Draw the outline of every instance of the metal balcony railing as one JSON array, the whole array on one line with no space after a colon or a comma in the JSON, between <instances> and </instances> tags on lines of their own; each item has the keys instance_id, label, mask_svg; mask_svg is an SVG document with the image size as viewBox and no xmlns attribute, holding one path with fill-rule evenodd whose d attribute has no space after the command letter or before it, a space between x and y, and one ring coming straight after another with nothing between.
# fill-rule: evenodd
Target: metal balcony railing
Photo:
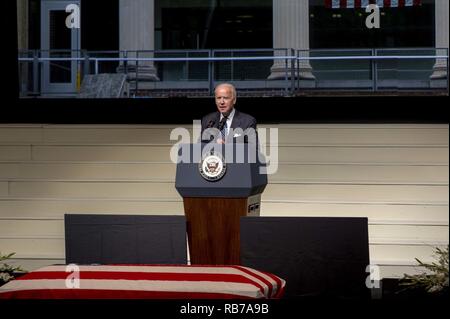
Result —
<instances>
[{"instance_id":1,"label":"metal balcony railing","mask_svg":"<svg viewBox=\"0 0 450 319\"><path fill-rule=\"evenodd\" d=\"M20 51L19 56L19 77L21 85L21 96L43 96L63 94L76 95L79 91L84 76L88 74L113 73L126 73L131 97L150 96L211 96L215 85L220 82L234 82L239 95L270 96L278 95L285 96L294 95L306 90L362 90L375 92L389 90L427 90L448 91L448 49L430 48L360 49L295 50L285 49L194 50L130 51L74 51L54 50L50 51L36 50ZM65 82L66 86L58 86L58 81Z\"/></svg>"}]
</instances>

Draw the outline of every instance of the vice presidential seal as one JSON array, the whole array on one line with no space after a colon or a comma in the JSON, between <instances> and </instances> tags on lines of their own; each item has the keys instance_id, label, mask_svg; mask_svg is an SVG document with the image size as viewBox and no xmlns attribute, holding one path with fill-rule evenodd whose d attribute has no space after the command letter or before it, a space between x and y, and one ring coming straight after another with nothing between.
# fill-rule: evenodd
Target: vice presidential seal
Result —
<instances>
[{"instance_id":1,"label":"vice presidential seal","mask_svg":"<svg viewBox=\"0 0 450 319\"><path fill-rule=\"evenodd\" d=\"M217 153L211 153L204 156L202 160L199 164L199 172L203 178L209 181L216 181L222 178L226 172L226 164L221 154Z\"/></svg>"}]
</instances>

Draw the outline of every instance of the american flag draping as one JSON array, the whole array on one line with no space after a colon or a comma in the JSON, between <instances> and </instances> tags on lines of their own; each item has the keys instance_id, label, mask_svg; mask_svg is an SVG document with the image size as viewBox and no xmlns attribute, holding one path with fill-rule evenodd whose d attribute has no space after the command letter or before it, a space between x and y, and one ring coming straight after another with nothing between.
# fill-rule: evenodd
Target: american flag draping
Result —
<instances>
[{"instance_id":1,"label":"american flag draping","mask_svg":"<svg viewBox=\"0 0 450 319\"><path fill-rule=\"evenodd\" d=\"M174 265L79 265L79 287L73 288L67 286L68 273L65 265L55 265L40 268L11 281L0 287L0 299L210 299L260 299L279 298L284 294L285 280L273 274L256 270L252 268L240 266Z\"/></svg>"},{"instance_id":2,"label":"american flag draping","mask_svg":"<svg viewBox=\"0 0 450 319\"><path fill-rule=\"evenodd\" d=\"M334 9L342 8L364 8L370 4L375 4L381 7L401 7L416 6L421 5L421 0L325 0L325 8L336 8Z\"/></svg>"}]
</instances>

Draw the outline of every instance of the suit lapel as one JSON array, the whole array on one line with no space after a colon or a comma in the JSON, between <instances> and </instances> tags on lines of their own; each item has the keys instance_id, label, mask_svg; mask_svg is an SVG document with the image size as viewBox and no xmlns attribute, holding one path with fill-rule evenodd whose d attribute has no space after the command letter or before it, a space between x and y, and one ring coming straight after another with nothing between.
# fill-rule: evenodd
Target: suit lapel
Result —
<instances>
[{"instance_id":1,"label":"suit lapel","mask_svg":"<svg viewBox=\"0 0 450 319\"><path fill-rule=\"evenodd\" d=\"M239 111L235 110L235 114L234 114L232 122L230 128L230 130L233 129L233 130L240 127L241 122L240 120ZM229 142L233 141L233 135L235 134L230 131L227 137L226 140Z\"/></svg>"},{"instance_id":2,"label":"suit lapel","mask_svg":"<svg viewBox=\"0 0 450 319\"><path fill-rule=\"evenodd\" d=\"M214 118L215 122L215 123L214 127L217 128L219 127L220 117L220 112L216 112L215 119Z\"/></svg>"},{"instance_id":3,"label":"suit lapel","mask_svg":"<svg viewBox=\"0 0 450 319\"><path fill-rule=\"evenodd\" d=\"M234 129L240 127L240 122L239 111L235 110L235 115L234 113L233 119L231 125L230 129L231 128Z\"/></svg>"}]
</instances>

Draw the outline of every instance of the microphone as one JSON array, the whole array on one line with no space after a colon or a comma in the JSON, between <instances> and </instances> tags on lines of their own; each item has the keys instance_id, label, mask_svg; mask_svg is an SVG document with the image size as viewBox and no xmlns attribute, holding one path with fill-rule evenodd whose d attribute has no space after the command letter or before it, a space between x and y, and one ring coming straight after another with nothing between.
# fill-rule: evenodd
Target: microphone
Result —
<instances>
[{"instance_id":1,"label":"microphone","mask_svg":"<svg viewBox=\"0 0 450 319\"><path fill-rule=\"evenodd\" d=\"M205 128L212 128L214 126L215 122L214 120L210 120L208 123L207 127Z\"/></svg>"},{"instance_id":2,"label":"microphone","mask_svg":"<svg viewBox=\"0 0 450 319\"><path fill-rule=\"evenodd\" d=\"M209 129L213 128L216 122L216 121L212 119L211 121L210 119L207 125L203 131L202 130L202 134L203 134L203 132ZM210 140L203 139L203 135L200 138L202 142L208 142L212 139L214 138L211 135Z\"/></svg>"}]
</instances>

